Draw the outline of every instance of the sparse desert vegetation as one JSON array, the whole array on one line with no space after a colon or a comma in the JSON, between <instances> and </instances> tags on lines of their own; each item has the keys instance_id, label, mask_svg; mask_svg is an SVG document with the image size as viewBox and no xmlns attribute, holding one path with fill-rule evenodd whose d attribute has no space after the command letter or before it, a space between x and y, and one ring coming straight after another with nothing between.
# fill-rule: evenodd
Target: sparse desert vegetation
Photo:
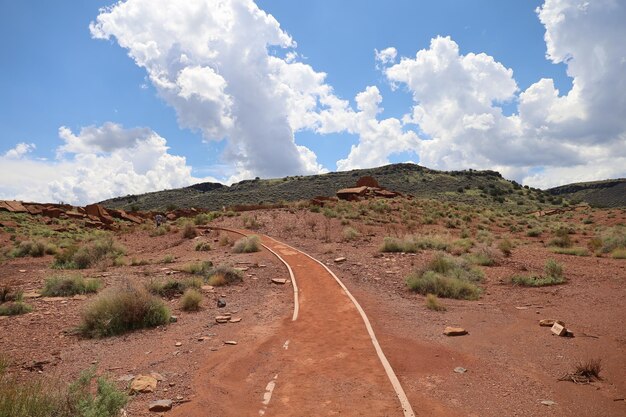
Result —
<instances>
[{"instance_id":1,"label":"sparse desert vegetation","mask_svg":"<svg viewBox=\"0 0 626 417\"><path fill-rule=\"evenodd\" d=\"M546 216L522 211L528 206L491 201L477 204L428 199L400 198L357 201L324 201L323 208L305 201L240 213L233 211L190 213L155 228L152 220L114 231L90 230L65 219L49 225L37 223L37 217L0 213L0 220L18 224L5 234L0 259L8 279L0 283L0 319L7 336L0 341L22 365L9 368L23 382L28 368L47 371L51 359L57 368L70 370L64 386L77 380L79 371L100 362L109 369L132 363L144 372L164 372L178 360L211 361L210 349L223 349L219 339L239 339L239 344L256 346L256 335L242 341L252 321L272 327L291 314L292 290L285 267L260 246L260 236L243 236L212 227L255 229L306 251L329 266L354 292L373 322L406 341L417 355L425 344L439 353L444 323L468 328L471 339L479 335L492 350L462 340L451 349L461 358L466 354L478 359L470 369L492 369L489 375L510 390L516 387L493 365L504 360L522 371L510 371L521 378L529 367L545 368L553 381L564 369L539 355L529 363L525 351L530 348L547 355L546 339L552 332L528 329L525 309L541 312L550 307L549 318L565 319L572 335L606 335L605 319L613 313L602 303L586 304L579 300L583 294L617 300L620 292L612 287L621 280L621 258L626 257L623 238L626 213L581 207ZM552 344L569 356L578 357L616 347L606 339L607 346L599 347L595 338L589 338L589 351L556 339ZM591 384L614 383L619 366L609 355L602 367L602 379L589 378ZM186 399L193 371L183 376L163 375L177 384L169 389ZM147 416L147 396L133 396L126 407L132 415ZM54 342L40 345L44 365L30 363L39 333ZM447 382L449 365L431 371ZM573 368L567 374L582 382L587 373ZM30 337L18 333L21 326L37 329ZM392 350L388 354L396 361L412 361ZM475 197L475 190L466 187L459 195ZM197 239L185 238L185 229L195 230ZM490 331L500 323L508 323L499 329L503 336ZM124 375L122 370L115 370L111 382ZM98 384L92 379L92 396ZM384 344L392 343L383 332ZM471 403L464 391L458 394ZM476 395L475 386L465 388ZM316 289L323 284L317 276ZM443 392L455 389L452 383ZM312 289L301 293L310 297ZM117 381L117 389L126 387Z\"/></svg>"},{"instance_id":2,"label":"sparse desert vegetation","mask_svg":"<svg viewBox=\"0 0 626 417\"><path fill-rule=\"evenodd\" d=\"M79 330L84 337L107 337L138 329L154 327L169 323L170 317L170 311L161 300L151 295L147 291L131 286L124 288L119 288L107 290L98 295L84 310Z\"/></svg>"}]
</instances>

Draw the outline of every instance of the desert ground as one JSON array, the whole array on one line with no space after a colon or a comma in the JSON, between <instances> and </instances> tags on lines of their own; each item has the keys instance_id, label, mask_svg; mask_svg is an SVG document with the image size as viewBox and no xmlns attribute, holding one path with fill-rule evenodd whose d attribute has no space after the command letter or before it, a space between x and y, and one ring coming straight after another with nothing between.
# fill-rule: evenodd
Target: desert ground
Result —
<instances>
[{"instance_id":1,"label":"desert ground","mask_svg":"<svg viewBox=\"0 0 626 417\"><path fill-rule=\"evenodd\" d=\"M622 329L626 318L626 209L596 209L582 206L550 213L522 213L493 206L477 206L401 197L350 202L328 201L321 207L305 201L280 208L174 216L158 229L150 219L137 224L121 221L114 231L85 227L86 220L61 216L57 220L26 213L0 212L2 259L0 281L5 306L20 300L32 309L22 314L0 316L0 343L5 382L27 385L42 382L49 387L65 386L89 369L112 382L119 391L130 394L122 415L227 416L257 415L276 416L398 416L407 415L359 312L342 287L321 264L333 272L363 309L380 346L416 416L622 416L626 414L626 338ZM113 290L144 287L161 300L175 318L166 323L108 336L84 331L85 314L96 301ZM406 281L425 276L437 261L454 264L474 275L466 281L473 291L452 299L446 292L427 298L418 285L410 289ZM47 280L75 276L98 281L97 291L65 296L42 295ZM69 247L88 247L104 239L117 248L81 269L62 260ZM195 288L201 295L198 311L183 309L183 286ZM242 234L260 236L258 251L235 253ZM157 386L138 392L130 387L139 376L152 376ZM215 267L234 268L238 278L232 282L215 279ZM557 336L551 328L538 325L544 319L564 321L565 336ZM600 372L587 378L574 371L600 360ZM170 411L149 411L152 402L169 399L173 404ZM31 256L24 242L42 242L46 251ZM467 335L445 336L445 327L461 327ZM293 279L285 263L268 249L273 249L293 269ZM523 284L553 277L537 287ZM299 309L297 320L293 321L296 301ZM557 273L548 272L549 260Z\"/></svg>"}]
</instances>

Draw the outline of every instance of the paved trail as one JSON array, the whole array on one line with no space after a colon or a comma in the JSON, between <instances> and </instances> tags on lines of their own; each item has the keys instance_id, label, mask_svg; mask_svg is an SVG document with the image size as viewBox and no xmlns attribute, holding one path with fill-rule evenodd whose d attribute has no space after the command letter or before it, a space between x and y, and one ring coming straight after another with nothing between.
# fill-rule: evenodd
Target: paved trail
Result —
<instances>
[{"instance_id":1,"label":"paved trail","mask_svg":"<svg viewBox=\"0 0 626 417\"><path fill-rule=\"evenodd\" d=\"M211 364L200 369L194 385L198 394L194 400L177 408L173 414L177 416L333 416L390 416L409 417L414 415L395 376L383 356L381 360L361 313L336 279L323 265L301 252L266 236L261 236L262 243L285 261L292 269L298 288L296 300L299 311L293 317L287 318L272 329L251 329L254 342L238 345L228 352L222 349Z\"/></svg>"}]
</instances>

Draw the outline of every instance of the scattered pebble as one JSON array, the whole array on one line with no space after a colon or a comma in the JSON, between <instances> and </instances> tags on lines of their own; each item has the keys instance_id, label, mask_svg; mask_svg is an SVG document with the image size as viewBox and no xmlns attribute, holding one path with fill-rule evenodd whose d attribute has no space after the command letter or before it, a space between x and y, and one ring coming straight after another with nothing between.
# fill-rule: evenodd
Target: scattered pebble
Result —
<instances>
[{"instance_id":1,"label":"scattered pebble","mask_svg":"<svg viewBox=\"0 0 626 417\"><path fill-rule=\"evenodd\" d=\"M454 367L454 372L457 373L462 374L468 371L466 370L468 369L466 369L462 367L456 367L455 369Z\"/></svg>"}]
</instances>

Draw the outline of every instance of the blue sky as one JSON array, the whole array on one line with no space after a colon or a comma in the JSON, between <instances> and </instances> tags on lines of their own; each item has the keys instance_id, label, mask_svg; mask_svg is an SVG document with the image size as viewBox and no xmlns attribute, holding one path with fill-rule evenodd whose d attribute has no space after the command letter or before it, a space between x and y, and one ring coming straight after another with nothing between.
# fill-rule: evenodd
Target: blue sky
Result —
<instances>
[{"instance_id":1,"label":"blue sky","mask_svg":"<svg viewBox=\"0 0 626 417\"><path fill-rule=\"evenodd\" d=\"M0 54L3 58L0 83L0 162L8 172L22 169L32 172L27 191L19 191L12 176L0 181L0 197L43 198L82 202L120 194L172 187L207 179L233 181L256 175L264 177L322 172L411 160L439 169L498 169L507 176L539 187L572 181L626 175L619 159L603 171L592 168L625 142L624 126L617 122L601 142L590 115L603 114L613 98L599 90L615 80L624 60L624 47L607 35L623 33L623 4L590 6L581 1L511 1L356 1L198 0L181 2L205 7L184 14L164 32L176 2L133 0L109 10L99 10L115 3L104 1L58 2L0 0ZM217 58L201 52L188 35L202 21L208 22L207 39L216 39ZM589 48L603 49L602 57L618 66L591 80L589 66L599 67ZM111 170L117 178L115 184L100 181L98 194L85 188L99 173L85 172L94 167ZM236 16L231 29L215 30L226 18L215 12L220 5L234 10L243 5L246 12ZM130 7L162 10L143 18L144 28L140 30ZM598 29L589 41L568 35L584 25ZM260 41L249 47L255 59L242 62L235 48L247 48L250 37ZM249 10L252 16L271 15L276 20L244 25ZM325 77L304 86L292 80L324 73ZM152 39L159 54L145 58L146 39ZM376 59L376 52L393 47L393 60ZM163 87L154 75L166 68L169 86ZM359 113L358 95L375 110ZM551 34L552 52L547 58L546 31ZM571 94L573 79L577 79L582 93ZM65 176L43 181L55 170ZM180 36L180 44L173 48L168 39ZM181 51L187 61L168 58ZM260 65L245 72L236 65ZM185 85L180 68L189 68ZM345 104L329 106L328 101L345 100ZM574 130L587 132L583 138L570 133ZM445 120L465 120L462 127ZM272 92L286 84L284 95ZM315 102L313 107L303 105L306 100ZM284 35L295 41L287 46ZM623 102L612 109L623 111Z\"/></svg>"}]
</instances>

